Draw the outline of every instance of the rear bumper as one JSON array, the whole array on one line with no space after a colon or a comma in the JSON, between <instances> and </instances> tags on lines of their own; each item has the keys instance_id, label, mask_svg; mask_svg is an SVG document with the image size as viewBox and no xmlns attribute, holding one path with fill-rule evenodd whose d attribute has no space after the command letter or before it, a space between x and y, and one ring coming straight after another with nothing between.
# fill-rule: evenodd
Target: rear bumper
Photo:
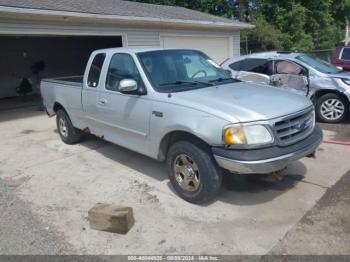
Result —
<instances>
[{"instance_id":1,"label":"rear bumper","mask_svg":"<svg viewBox=\"0 0 350 262\"><path fill-rule=\"evenodd\" d=\"M299 159L312 154L320 144L322 140L322 130L318 127L316 127L313 133L307 138L295 144L285 147L274 146L269 148L245 150L231 150L223 148L212 148L213 153L216 160L220 167L221 167L235 173L245 174L249 174L253 173L260 174L270 173L284 169L289 164Z\"/></svg>"}]
</instances>

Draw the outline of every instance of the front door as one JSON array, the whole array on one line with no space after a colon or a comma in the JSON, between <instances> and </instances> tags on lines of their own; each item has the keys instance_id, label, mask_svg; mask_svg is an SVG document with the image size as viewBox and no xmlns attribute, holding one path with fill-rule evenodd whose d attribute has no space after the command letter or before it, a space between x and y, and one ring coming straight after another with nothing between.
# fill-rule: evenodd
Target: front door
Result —
<instances>
[{"instance_id":1,"label":"front door","mask_svg":"<svg viewBox=\"0 0 350 262\"><path fill-rule=\"evenodd\" d=\"M270 80L270 84L277 87L285 89L304 96L308 96L309 84L307 73L307 69L291 61L283 60L276 60L274 66L274 71L275 73L271 76Z\"/></svg>"},{"instance_id":2,"label":"front door","mask_svg":"<svg viewBox=\"0 0 350 262\"><path fill-rule=\"evenodd\" d=\"M147 138L149 134L149 124L152 102L146 96L142 96L129 94L124 94L119 91L119 86L122 79L133 79L140 85L144 85L136 65L131 55L123 53L117 53L112 56L107 73L104 88L99 94L98 100L99 124L102 128L104 138L109 141L141 153L147 153L148 149L147 142Z\"/></svg>"}]
</instances>

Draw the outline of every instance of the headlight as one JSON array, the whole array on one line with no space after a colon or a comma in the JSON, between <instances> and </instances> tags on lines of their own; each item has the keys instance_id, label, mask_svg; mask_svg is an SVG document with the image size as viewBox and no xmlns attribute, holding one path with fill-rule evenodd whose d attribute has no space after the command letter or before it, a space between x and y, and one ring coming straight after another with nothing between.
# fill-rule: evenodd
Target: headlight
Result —
<instances>
[{"instance_id":1,"label":"headlight","mask_svg":"<svg viewBox=\"0 0 350 262\"><path fill-rule=\"evenodd\" d=\"M350 85L350 79L348 79L342 78L342 80L345 84Z\"/></svg>"},{"instance_id":2,"label":"headlight","mask_svg":"<svg viewBox=\"0 0 350 262\"><path fill-rule=\"evenodd\" d=\"M224 142L228 145L255 145L272 143L273 139L272 135L266 127L262 125L249 125L245 126L229 127L224 130L223 138Z\"/></svg>"}]
</instances>

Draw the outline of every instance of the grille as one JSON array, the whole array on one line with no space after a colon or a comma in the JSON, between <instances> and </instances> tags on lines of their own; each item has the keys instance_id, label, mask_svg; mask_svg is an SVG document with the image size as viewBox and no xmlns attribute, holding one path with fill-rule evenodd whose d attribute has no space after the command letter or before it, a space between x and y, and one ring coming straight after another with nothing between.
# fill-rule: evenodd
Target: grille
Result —
<instances>
[{"instance_id":1,"label":"grille","mask_svg":"<svg viewBox=\"0 0 350 262\"><path fill-rule=\"evenodd\" d=\"M275 123L274 127L277 137L282 145L288 145L299 141L307 137L313 131L315 124L315 115L314 110L309 111L309 112L290 117L291 118L284 119Z\"/></svg>"}]
</instances>

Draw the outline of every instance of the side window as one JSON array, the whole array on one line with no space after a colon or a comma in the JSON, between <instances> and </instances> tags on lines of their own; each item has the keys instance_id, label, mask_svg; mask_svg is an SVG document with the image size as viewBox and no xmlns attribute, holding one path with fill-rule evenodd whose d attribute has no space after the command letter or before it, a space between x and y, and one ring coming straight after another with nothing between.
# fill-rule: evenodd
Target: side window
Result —
<instances>
[{"instance_id":1,"label":"side window","mask_svg":"<svg viewBox=\"0 0 350 262\"><path fill-rule=\"evenodd\" d=\"M141 77L134 61L132 57L128 54L124 54L120 53L121 54L115 54L112 58L108 69L106 81L106 89L113 91L119 91L119 87L120 83L123 79L132 79L136 81L140 86L142 83Z\"/></svg>"},{"instance_id":2,"label":"side window","mask_svg":"<svg viewBox=\"0 0 350 262\"><path fill-rule=\"evenodd\" d=\"M251 72L268 75L272 75L272 61L264 59L245 59L242 64L240 70L242 71Z\"/></svg>"},{"instance_id":3,"label":"side window","mask_svg":"<svg viewBox=\"0 0 350 262\"><path fill-rule=\"evenodd\" d=\"M96 88L98 85L100 77L101 72L106 55L107 54L102 53L101 54L97 54L94 58L89 71L87 83L88 87Z\"/></svg>"},{"instance_id":4,"label":"side window","mask_svg":"<svg viewBox=\"0 0 350 262\"><path fill-rule=\"evenodd\" d=\"M276 73L279 74L288 74L299 75L303 75L305 70L300 66L296 64L289 61L276 61L275 64Z\"/></svg>"},{"instance_id":5,"label":"side window","mask_svg":"<svg viewBox=\"0 0 350 262\"><path fill-rule=\"evenodd\" d=\"M350 60L350 48L343 48L341 55L341 60Z\"/></svg>"},{"instance_id":6,"label":"side window","mask_svg":"<svg viewBox=\"0 0 350 262\"><path fill-rule=\"evenodd\" d=\"M235 62L229 65L229 66L232 70L239 71L240 71L241 66L242 62L243 61L237 61L239 62Z\"/></svg>"}]
</instances>

